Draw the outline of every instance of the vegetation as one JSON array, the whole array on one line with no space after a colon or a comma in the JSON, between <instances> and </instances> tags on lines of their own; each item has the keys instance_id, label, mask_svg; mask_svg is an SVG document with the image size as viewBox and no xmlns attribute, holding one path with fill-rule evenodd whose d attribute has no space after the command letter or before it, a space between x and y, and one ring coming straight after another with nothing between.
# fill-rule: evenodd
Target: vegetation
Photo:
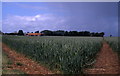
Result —
<instances>
[{"instance_id":1,"label":"vegetation","mask_svg":"<svg viewBox=\"0 0 120 76\"><path fill-rule=\"evenodd\" d=\"M11 70L6 69L4 70L3 70L2 74L3 76L7 75L8 76L11 74L15 75L14 74L17 76L16 74L18 74L19 76L19 74L23 76L25 76L26 75L27 76L26 74L22 72L19 70L15 69Z\"/></svg>"},{"instance_id":2,"label":"vegetation","mask_svg":"<svg viewBox=\"0 0 120 76\"><path fill-rule=\"evenodd\" d=\"M35 37L17 36L3 36L3 42L10 46L11 48L16 50L16 51L24 54L34 60L35 60L40 63L44 64L52 70L58 70L62 73L67 74L78 74L82 73L82 70L87 67L95 60L95 56L98 52L102 46L102 42L101 44L102 38L90 37L57 37L52 36L46 37L48 36L38 37L39 36Z\"/></svg>"},{"instance_id":3,"label":"vegetation","mask_svg":"<svg viewBox=\"0 0 120 76\"><path fill-rule=\"evenodd\" d=\"M18 33L18 35L24 35L23 30L19 30Z\"/></svg>"},{"instance_id":4,"label":"vegetation","mask_svg":"<svg viewBox=\"0 0 120 76\"><path fill-rule=\"evenodd\" d=\"M88 31L78 31L80 32L76 31L68 31L60 30L54 31L48 30L44 30L40 32L43 33L48 36L89 36L102 37L104 36L104 32L99 33L97 32L98 33L92 32L92 33Z\"/></svg>"},{"instance_id":5,"label":"vegetation","mask_svg":"<svg viewBox=\"0 0 120 76\"><path fill-rule=\"evenodd\" d=\"M13 68L12 65L13 65L13 61L9 58L8 57L3 51L2 53L2 72L3 76L5 74L25 74L25 73L21 71L16 69L12 69ZM11 69L7 69L10 68L11 68Z\"/></svg>"},{"instance_id":6,"label":"vegetation","mask_svg":"<svg viewBox=\"0 0 120 76\"><path fill-rule=\"evenodd\" d=\"M76 31L68 31L60 30L54 31L48 30L44 30L40 32L46 36L85 36L98 37L103 37L104 36L104 32L98 33L97 31L96 33L94 32L90 33L92 32L86 31L78 31L80 32ZM16 32L14 33L3 33L3 35L19 35L20 36L25 35L22 30L19 30L17 34ZM35 31L35 33L39 33L39 31ZM27 33L29 33L28 31ZM33 33L32 31L31 33Z\"/></svg>"},{"instance_id":7,"label":"vegetation","mask_svg":"<svg viewBox=\"0 0 120 76\"><path fill-rule=\"evenodd\" d=\"M24 65L23 64L19 62L17 63L15 64L19 66L20 66Z\"/></svg>"},{"instance_id":8,"label":"vegetation","mask_svg":"<svg viewBox=\"0 0 120 76\"><path fill-rule=\"evenodd\" d=\"M120 46L119 48L120 43L118 38L120 37L106 37L105 39L109 44L112 49L117 52L118 52L119 56L120 54Z\"/></svg>"}]
</instances>

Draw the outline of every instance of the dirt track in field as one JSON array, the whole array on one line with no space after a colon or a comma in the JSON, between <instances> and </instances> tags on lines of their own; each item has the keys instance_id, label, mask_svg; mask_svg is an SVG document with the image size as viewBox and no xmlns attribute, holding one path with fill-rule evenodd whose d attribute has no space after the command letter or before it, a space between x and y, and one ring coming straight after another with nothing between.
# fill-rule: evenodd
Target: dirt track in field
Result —
<instances>
[{"instance_id":1,"label":"dirt track in field","mask_svg":"<svg viewBox=\"0 0 120 76\"><path fill-rule=\"evenodd\" d=\"M97 58L95 64L94 64L92 69L85 69L85 74L120 74L120 59L119 61L117 53L114 52L106 42L103 42L103 48L102 46L101 51L97 54ZM35 62L32 60L25 57L24 55L16 53L15 51L10 49L7 45L3 44L2 43L2 48L4 52L8 55L8 57L14 61L14 65L12 65L13 68L11 69L18 69L26 73L27 74L53 74L52 72L36 62ZM21 63L22 65L20 66L16 65L17 63Z\"/></svg>"},{"instance_id":2,"label":"dirt track in field","mask_svg":"<svg viewBox=\"0 0 120 76\"><path fill-rule=\"evenodd\" d=\"M102 47L100 52L97 54L97 58L95 64L92 66L95 68L90 69L86 69L85 73L90 74L120 74L120 61L119 61L117 53L112 50L109 45L105 42L103 42L103 47Z\"/></svg>"},{"instance_id":3,"label":"dirt track in field","mask_svg":"<svg viewBox=\"0 0 120 76\"><path fill-rule=\"evenodd\" d=\"M47 74L54 74L46 68L34 61L25 57L24 55L17 53L13 50L10 49L7 45L3 44L2 45L2 50L7 54L10 59L13 59L11 60L15 63L11 66L13 67L8 69L17 69L22 71L26 73L27 74L44 74L42 75Z\"/></svg>"}]
</instances>

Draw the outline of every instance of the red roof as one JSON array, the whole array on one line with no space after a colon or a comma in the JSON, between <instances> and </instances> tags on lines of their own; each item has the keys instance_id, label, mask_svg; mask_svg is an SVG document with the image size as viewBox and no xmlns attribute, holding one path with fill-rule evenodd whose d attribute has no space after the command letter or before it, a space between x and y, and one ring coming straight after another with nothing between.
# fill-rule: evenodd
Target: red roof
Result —
<instances>
[{"instance_id":1,"label":"red roof","mask_svg":"<svg viewBox=\"0 0 120 76\"><path fill-rule=\"evenodd\" d=\"M26 35L43 35L43 33L29 33Z\"/></svg>"}]
</instances>

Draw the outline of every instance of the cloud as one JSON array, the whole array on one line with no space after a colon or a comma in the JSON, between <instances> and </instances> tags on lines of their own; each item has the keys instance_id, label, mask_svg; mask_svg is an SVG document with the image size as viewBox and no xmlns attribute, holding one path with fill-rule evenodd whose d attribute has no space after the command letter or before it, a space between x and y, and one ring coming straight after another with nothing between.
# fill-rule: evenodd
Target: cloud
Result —
<instances>
[{"instance_id":1,"label":"cloud","mask_svg":"<svg viewBox=\"0 0 120 76\"><path fill-rule=\"evenodd\" d=\"M118 28L118 23L116 19L116 17L102 18L97 19L97 21L93 21L96 19L85 18L86 19L81 18L81 16L78 16L78 19L76 20L77 17L72 17L62 16L50 14L36 14L38 15L31 16L27 16L13 15L7 16L4 20L3 18L2 27L2 31L5 32L12 32L17 31L21 29L25 31L23 32L33 32L37 30L41 31L44 30L66 30L70 31L72 30L83 31L88 30L86 31L97 32L105 32L107 36L108 35L112 34L117 35L118 31L117 26ZM112 23L109 23L110 22Z\"/></svg>"},{"instance_id":2,"label":"cloud","mask_svg":"<svg viewBox=\"0 0 120 76\"><path fill-rule=\"evenodd\" d=\"M48 13L52 12L50 13L55 12L60 13L61 11L61 13L65 12L63 13L68 12L67 9L63 6L64 5L60 3L54 4L56 3L41 3L39 2L35 4L31 3L31 6L30 4L26 4L22 3L21 4L17 3L14 4L21 8L27 9L28 11L28 9L31 10L31 9L35 11L40 11L41 10L45 12L50 12Z\"/></svg>"},{"instance_id":3,"label":"cloud","mask_svg":"<svg viewBox=\"0 0 120 76\"><path fill-rule=\"evenodd\" d=\"M49 8L46 7L44 7L40 6L42 7L33 5L32 6L27 4L22 4L16 3L17 6L28 9L41 10L47 10Z\"/></svg>"},{"instance_id":4,"label":"cloud","mask_svg":"<svg viewBox=\"0 0 120 76\"><path fill-rule=\"evenodd\" d=\"M63 26L62 26L66 21L64 17L56 16L58 15L46 14L37 14L39 15L31 16L17 16L19 15L8 16L3 20L2 27L2 31L5 32L12 32L17 31L21 29L27 32L28 31L45 30L46 29L55 30L59 27L65 27Z\"/></svg>"},{"instance_id":5,"label":"cloud","mask_svg":"<svg viewBox=\"0 0 120 76\"><path fill-rule=\"evenodd\" d=\"M113 2L112 3L104 2L101 3L97 2L90 2L92 3L86 2L71 2L60 2L56 3L52 2L48 3L47 2L43 3L39 2L33 3L18 3L14 2L16 3L3 3L4 8L3 13L4 13L3 16L3 32L12 32L20 30L18 29L22 29L25 31L29 31L44 30L48 29L49 30L65 30L69 31L74 30L79 31L83 31L85 30L93 32L105 32L107 36L108 35L111 35L109 34L116 35L118 32L118 4ZM11 16L6 16L9 15ZM12 11L9 11L10 10ZM40 14L37 14L38 13Z\"/></svg>"}]
</instances>

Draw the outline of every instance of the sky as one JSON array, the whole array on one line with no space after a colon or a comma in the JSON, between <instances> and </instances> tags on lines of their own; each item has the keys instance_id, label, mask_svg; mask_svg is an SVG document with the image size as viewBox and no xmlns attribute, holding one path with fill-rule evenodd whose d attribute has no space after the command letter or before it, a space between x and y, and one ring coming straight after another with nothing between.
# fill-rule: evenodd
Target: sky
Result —
<instances>
[{"instance_id":1,"label":"sky","mask_svg":"<svg viewBox=\"0 0 120 76\"><path fill-rule=\"evenodd\" d=\"M116 36L118 35L118 3L116 2L3 2L2 5L2 31L5 32L14 32L19 30L23 30L25 32L34 32L38 30L40 31L45 30L53 30L51 31L57 30L76 31L81 31L100 32L105 32L106 37L107 36L111 35Z\"/></svg>"}]
</instances>

